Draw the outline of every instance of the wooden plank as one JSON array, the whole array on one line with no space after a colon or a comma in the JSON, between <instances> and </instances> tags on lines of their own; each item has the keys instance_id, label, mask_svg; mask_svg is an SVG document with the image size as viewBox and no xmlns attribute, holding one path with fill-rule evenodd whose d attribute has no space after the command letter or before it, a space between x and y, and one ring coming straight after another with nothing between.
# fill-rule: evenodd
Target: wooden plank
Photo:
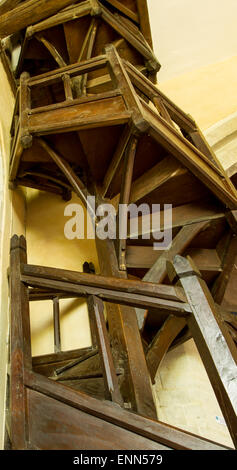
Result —
<instances>
[{"instance_id":1,"label":"wooden plank","mask_svg":"<svg viewBox=\"0 0 237 470\"><path fill-rule=\"evenodd\" d=\"M158 252L154 250L152 246L131 246L133 245L127 247L127 259L126 263L128 268L143 269L150 269L154 264L157 260L163 253L162 251ZM221 261L215 249L207 249L191 248L186 251L186 255L190 255L200 271L209 271L217 274L222 272Z\"/></svg>"},{"instance_id":2,"label":"wooden plank","mask_svg":"<svg viewBox=\"0 0 237 470\"><path fill-rule=\"evenodd\" d=\"M143 101L143 116L150 125L150 135L170 153L174 156L200 180L224 203L231 209L236 209L237 205L237 190L230 188L226 181L226 174L220 170L202 153L187 140L181 136L179 132L171 126L157 114L155 114L147 104Z\"/></svg>"},{"instance_id":3,"label":"wooden plank","mask_svg":"<svg viewBox=\"0 0 237 470\"><path fill-rule=\"evenodd\" d=\"M125 5L118 0L107 0L110 4L122 13L128 17L132 20L137 23L139 23L139 18L138 14L133 11Z\"/></svg>"},{"instance_id":4,"label":"wooden plank","mask_svg":"<svg viewBox=\"0 0 237 470\"><path fill-rule=\"evenodd\" d=\"M152 382L155 383L155 378L158 371L161 366L163 360L171 345L178 335L183 329L186 325L186 320L178 318L172 315L170 315L164 323L162 327L155 336L152 342L149 346L146 354L146 358L148 366L148 369L150 373Z\"/></svg>"},{"instance_id":5,"label":"wooden plank","mask_svg":"<svg viewBox=\"0 0 237 470\"><path fill-rule=\"evenodd\" d=\"M80 285L112 290L120 292L147 295L153 297L175 301L185 302L185 298L182 289L177 289L172 286L160 285L160 286L155 283L124 279L119 277L112 277L100 275L90 274L50 267L26 264L21 267L22 274L28 276L33 276L44 279L62 281L65 283L68 282L72 283L78 286Z\"/></svg>"},{"instance_id":6,"label":"wooden plank","mask_svg":"<svg viewBox=\"0 0 237 470\"><path fill-rule=\"evenodd\" d=\"M2 38L17 32L26 27L41 20L41 19L46 18L55 13L61 9L71 4L71 0L27 0L17 6L12 10L6 12L1 16L0 21L0 37Z\"/></svg>"},{"instance_id":7,"label":"wooden plank","mask_svg":"<svg viewBox=\"0 0 237 470\"><path fill-rule=\"evenodd\" d=\"M147 171L143 175L133 182L131 192L130 202L134 203L140 200L145 197L153 191L157 189L171 179L188 172L187 169L183 168L172 156L166 157L154 167Z\"/></svg>"},{"instance_id":8,"label":"wooden plank","mask_svg":"<svg viewBox=\"0 0 237 470\"><path fill-rule=\"evenodd\" d=\"M51 280L46 278L33 276L34 275L21 275L21 281L32 287L38 287L48 288L56 291L60 291L71 294L76 294L80 297L84 297L87 295L93 295L97 296L102 300L108 302L121 304L127 306L147 308L153 308L157 310L161 309L171 311L176 315L182 317L187 315L190 311L188 304L181 302L177 302L144 295L126 293L121 291L119 292L106 288L106 289L95 287L89 287L85 285L78 285L74 283L55 280Z\"/></svg>"},{"instance_id":9,"label":"wooden plank","mask_svg":"<svg viewBox=\"0 0 237 470\"><path fill-rule=\"evenodd\" d=\"M32 368L31 353L30 326L29 319L29 306L26 286L21 282L20 275L20 265L26 262L26 245L24 237L19 237L15 235L11 240L11 249L10 253L11 261L10 281L11 301L11 393L11 440L13 449L23 450L26 446L27 434L26 423L25 393L23 380L25 370Z\"/></svg>"},{"instance_id":10,"label":"wooden plank","mask_svg":"<svg viewBox=\"0 0 237 470\"><path fill-rule=\"evenodd\" d=\"M145 448L150 450L167 449L167 447L156 443L150 440L101 419L67 405L55 399L38 392L27 389L27 400L29 411L29 435L31 443L41 450L75 450L80 449L81 451L90 449L97 450L101 450L128 449L133 450L134 448L142 450Z\"/></svg>"},{"instance_id":11,"label":"wooden plank","mask_svg":"<svg viewBox=\"0 0 237 470\"><path fill-rule=\"evenodd\" d=\"M3 0L1 1L0 10L0 15L4 15L3 14L10 11L16 7L22 0Z\"/></svg>"},{"instance_id":12,"label":"wooden plank","mask_svg":"<svg viewBox=\"0 0 237 470\"><path fill-rule=\"evenodd\" d=\"M200 223L184 226L176 236L173 241L170 249L165 251L157 260L150 270L146 274L143 279L146 282L156 282L158 284L163 282L167 274L167 261L172 261L175 255L183 253L184 251L191 242L201 231L205 229L207 222L200 222ZM143 328L146 311L141 309L136 309L136 313L138 321L139 327L141 329Z\"/></svg>"},{"instance_id":13,"label":"wooden plank","mask_svg":"<svg viewBox=\"0 0 237 470\"><path fill-rule=\"evenodd\" d=\"M175 207L172 210L172 229L181 228L184 226L206 221L211 223L213 221L221 219L225 220L225 213L223 208L217 205L204 201L205 202L200 201L193 203ZM136 237L140 238L143 233L143 229L142 218L138 216L137 221L137 230L128 234L128 238ZM160 231L164 230L164 213L162 210L160 213ZM147 219L151 221L151 216L149 215L144 217L146 224L144 224L147 228L148 224ZM149 233L152 239L152 232ZM150 228L152 225L150 222Z\"/></svg>"},{"instance_id":14,"label":"wooden plank","mask_svg":"<svg viewBox=\"0 0 237 470\"><path fill-rule=\"evenodd\" d=\"M155 56L152 50L146 41L142 41L142 39L140 35L134 33L131 28L124 24L119 17L115 17L108 9L101 5L101 16L103 20L107 23L120 35L133 47L148 61L148 65L151 70L155 72L159 71L160 65Z\"/></svg>"},{"instance_id":15,"label":"wooden plank","mask_svg":"<svg viewBox=\"0 0 237 470\"><path fill-rule=\"evenodd\" d=\"M66 104L59 104L55 109L45 108L40 110L36 109L35 112L29 115L29 132L36 135L45 135L55 133L60 133L76 131L100 127L104 127L123 124L127 123L131 117L131 113L126 107L123 97L115 93L113 97L102 99L87 98L84 102L80 100L80 103L72 101L72 103L64 102Z\"/></svg>"},{"instance_id":16,"label":"wooden plank","mask_svg":"<svg viewBox=\"0 0 237 470\"><path fill-rule=\"evenodd\" d=\"M110 422L117 426L135 433L139 436L142 436L152 440L158 444L162 444L175 449L210 450L223 450L229 448L200 437L156 421L144 417L137 414L131 413L121 408L115 406L109 402L102 402L77 391L76 392L60 384L55 384L50 380L38 374L32 373L28 373L25 378L25 382L28 388L53 398L74 408L82 411L98 418L106 422Z\"/></svg>"},{"instance_id":17,"label":"wooden plank","mask_svg":"<svg viewBox=\"0 0 237 470\"><path fill-rule=\"evenodd\" d=\"M201 279L200 274L189 260L177 255L174 260L173 266L170 262L170 268L173 272L169 271L171 280L177 275L180 280L181 284L185 291L193 313L186 320L191 331L217 398L228 428L234 443L237 447L237 399L236 395L237 379L237 351L232 339L216 312L214 301L204 281Z\"/></svg>"},{"instance_id":18,"label":"wooden plank","mask_svg":"<svg viewBox=\"0 0 237 470\"><path fill-rule=\"evenodd\" d=\"M146 40L152 49L153 46L151 31L149 20L149 13L148 11L147 0L137 0L137 4L138 14L142 32Z\"/></svg>"},{"instance_id":19,"label":"wooden plank","mask_svg":"<svg viewBox=\"0 0 237 470\"><path fill-rule=\"evenodd\" d=\"M121 406L123 405L123 400L120 393L118 381L113 361L105 320L103 302L95 296L90 296L88 301L94 314L94 319L96 327L96 331L97 341L99 352L100 360L104 378L105 388L105 397Z\"/></svg>"}]
</instances>

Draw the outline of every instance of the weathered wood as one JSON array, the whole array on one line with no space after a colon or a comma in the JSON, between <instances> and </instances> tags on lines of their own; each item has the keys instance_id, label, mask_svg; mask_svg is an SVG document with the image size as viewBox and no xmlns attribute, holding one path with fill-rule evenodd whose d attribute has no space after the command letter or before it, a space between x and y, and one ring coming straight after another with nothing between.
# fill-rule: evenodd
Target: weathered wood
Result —
<instances>
[{"instance_id":1,"label":"weathered wood","mask_svg":"<svg viewBox=\"0 0 237 470\"><path fill-rule=\"evenodd\" d=\"M120 291L118 292L107 288L91 287L84 285L78 285L74 283L55 280L51 280L46 278L33 276L34 275L21 275L21 281L32 287L45 288L52 290L59 291L71 294L76 294L80 297L84 297L87 295L93 295L97 296L104 301L123 305L127 306L147 308L155 308L157 311L162 310L173 311L174 314L182 317L187 315L190 311L188 304L181 302L171 301L145 295L133 294Z\"/></svg>"},{"instance_id":2,"label":"weathered wood","mask_svg":"<svg viewBox=\"0 0 237 470\"><path fill-rule=\"evenodd\" d=\"M7 12L15 8L22 0L2 0L0 6L0 15L2 15Z\"/></svg>"},{"instance_id":3,"label":"weathered wood","mask_svg":"<svg viewBox=\"0 0 237 470\"><path fill-rule=\"evenodd\" d=\"M174 178L187 172L187 170L180 165L174 158L169 156L165 158L159 163L154 167L149 170L136 180L134 181L132 186L131 193L130 202L134 203L140 200L164 184L172 178Z\"/></svg>"},{"instance_id":4,"label":"weathered wood","mask_svg":"<svg viewBox=\"0 0 237 470\"><path fill-rule=\"evenodd\" d=\"M198 202L196 203L187 204L177 207L173 207L172 212L172 229L181 228L184 226L206 221L206 222L213 223L217 220L225 220L225 214L222 208L217 205L208 203L210 202ZM142 217L138 217L137 222L137 228L136 233L133 229L128 235L129 238L136 237L140 238L144 234L143 230ZM160 231L164 230L164 211L160 211ZM146 223L144 224L147 228L148 224L146 218L151 221L151 215L145 216L142 216ZM149 233L152 239L152 232ZM152 226L151 222L149 226Z\"/></svg>"},{"instance_id":5,"label":"weathered wood","mask_svg":"<svg viewBox=\"0 0 237 470\"><path fill-rule=\"evenodd\" d=\"M120 138L115 152L105 175L102 187L101 192L102 197L106 196L107 192L119 166L121 160L123 156L128 143L131 136L132 128L133 127L129 124L125 126L124 130Z\"/></svg>"},{"instance_id":6,"label":"weathered wood","mask_svg":"<svg viewBox=\"0 0 237 470\"><path fill-rule=\"evenodd\" d=\"M207 222L200 222L200 223L184 226L176 236L173 241L171 247L167 250L162 253L152 267L146 274L143 279L143 281L148 282L156 282L158 284L163 282L167 274L167 261L170 260L171 261L175 255L183 253L185 249L195 237L197 235L207 226ZM138 321L139 327L141 329L143 328L146 311L140 309L136 309L136 313Z\"/></svg>"},{"instance_id":7,"label":"weathered wood","mask_svg":"<svg viewBox=\"0 0 237 470\"><path fill-rule=\"evenodd\" d=\"M174 275L170 274L172 278L177 275L185 291L193 313L187 318L187 322L201 356L221 409L235 446L237 446L237 398L236 394L237 380L237 351L231 337L216 313L214 301L204 281L200 278L200 274L196 271L194 266L186 259L178 255L174 258Z\"/></svg>"},{"instance_id":8,"label":"weathered wood","mask_svg":"<svg viewBox=\"0 0 237 470\"><path fill-rule=\"evenodd\" d=\"M17 32L26 27L44 18L46 18L55 13L61 9L71 4L71 0L27 0L14 8L13 10L7 11L1 16L0 35L2 38Z\"/></svg>"},{"instance_id":9,"label":"weathered wood","mask_svg":"<svg viewBox=\"0 0 237 470\"><path fill-rule=\"evenodd\" d=\"M222 272L216 281L213 287L212 292L214 298L217 303L230 310L236 311L237 307L236 285L237 271L236 265L237 255L237 236L233 235L231 239L224 258Z\"/></svg>"},{"instance_id":10,"label":"weathered wood","mask_svg":"<svg viewBox=\"0 0 237 470\"><path fill-rule=\"evenodd\" d=\"M114 365L107 331L105 322L104 313L104 309L103 304L99 299L94 296L90 296L88 301L94 314L94 319L96 327L96 331L97 341L99 352L100 360L103 373L105 385L105 396L112 401L122 406L123 402L120 392L118 382Z\"/></svg>"},{"instance_id":11,"label":"weathered wood","mask_svg":"<svg viewBox=\"0 0 237 470\"><path fill-rule=\"evenodd\" d=\"M24 264L21 269L22 274L28 276L33 276L44 279L61 281L65 283L72 283L78 286L80 285L104 289L109 289L115 291L131 294L137 294L175 301L184 302L186 301L182 289L177 289L172 286L160 285L150 282L135 281L124 278L91 274L84 273L43 266Z\"/></svg>"},{"instance_id":12,"label":"weathered wood","mask_svg":"<svg viewBox=\"0 0 237 470\"><path fill-rule=\"evenodd\" d=\"M131 404L131 409L143 415L156 419L157 416L151 388L149 375L144 355L141 339L138 328L135 311L129 307L121 305L121 299L118 305L107 304L106 307L110 337L112 346L114 352L116 363L123 366L125 371L124 380L121 390L124 401ZM96 238L96 243L101 272L103 275L121 277L118 267L117 259L113 242L109 240L102 241Z\"/></svg>"},{"instance_id":13,"label":"weathered wood","mask_svg":"<svg viewBox=\"0 0 237 470\"><path fill-rule=\"evenodd\" d=\"M152 382L155 383L155 377L169 348L180 332L182 331L186 324L186 319L180 319L172 315L170 315L165 322L154 338L147 351L146 356L148 367L151 377Z\"/></svg>"},{"instance_id":14,"label":"weathered wood","mask_svg":"<svg viewBox=\"0 0 237 470\"><path fill-rule=\"evenodd\" d=\"M31 353L30 326L29 321L29 306L28 302L27 289L20 279L20 265L27 262L26 246L24 237L19 237L15 235L11 240L11 269L10 273L11 301L11 406L11 440L13 449L25 449L27 437L26 432L26 412L25 403L24 374L25 370L32 368Z\"/></svg>"},{"instance_id":15,"label":"weathered wood","mask_svg":"<svg viewBox=\"0 0 237 470\"><path fill-rule=\"evenodd\" d=\"M55 353L57 353L61 351L61 343L60 324L60 317L59 302L59 298L57 297L56 296L53 300L53 307L54 327L54 349Z\"/></svg>"},{"instance_id":16,"label":"weathered wood","mask_svg":"<svg viewBox=\"0 0 237 470\"><path fill-rule=\"evenodd\" d=\"M227 447L221 445L200 437L156 421L144 417L137 414L131 413L121 408L115 406L109 402L102 402L79 392L76 392L60 384L55 385L53 382L44 377L34 373L28 373L25 378L25 382L28 388L36 391L82 411L98 418L104 421L112 423L117 426L135 433L139 436L142 436L152 440L157 443L176 449L208 450L227 449Z\"/></svg>"},{"instance_id":17,"label":"weathered wood","mask_svg":"<svg viewBox=\"0 0 237 470\"><path fill-rule=\"evenodd\" d=\"M237 235L237 210L233 211L227 212L226 217L229 224L233 232Z\"/></svg>"},{"instance_id":18,"label":"weathered wood","mask_svg":"<svg viewBox=\"0 0 237 470\"><path fill-rule=\"evenodd\" d=\"M36 35L36 37L46 48L52 56L59 67L64 67L67 65L62 57L54 45L50 43L50 41L42 36Z\"/></svg>"},{"instance_id":19,"label":"weathered wood","mask_svg":"<svg viewBox=\"0 0 237 470\"><path fill-rule=\"evenodd\" d=\"M126 251L127 229L128 215L127 210L127 206L130 202L130 198L132 182L134 165L137 147L138 141L137 137L132 137L128 144L125 155L121 190L120 197L119 218L116 220L119 221L120 227L117 223L117 234L118 256L118 260L119 268L122 272L126 270Z\"/></svg>"},{"instance_id":20,"label":"weathered wood","mask_svg":"<svg viewBox=\"0 0 237 470\"><path fill-rule=\"evenodd\" d=\"M73 170L68 162L60 156L42 139L37 139L40 144L46 151L57 165L66 177L70 183L73 189L82 201L84 205L88 210L93 220L96 221L96 215L93 209L86 198L89 196L87 189L83 183Z\"/></svg>"}]
</instances>

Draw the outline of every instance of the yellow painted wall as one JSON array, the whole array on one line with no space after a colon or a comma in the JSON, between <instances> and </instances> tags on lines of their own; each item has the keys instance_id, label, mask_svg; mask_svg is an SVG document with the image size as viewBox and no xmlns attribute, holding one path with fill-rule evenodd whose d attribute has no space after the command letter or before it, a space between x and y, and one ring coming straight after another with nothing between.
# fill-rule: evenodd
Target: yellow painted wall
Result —
<instances>
[{"instance_id":1,"label":"yellow painted wall","mask_svg":"<svg viewBox=\"0 0 237 470\"><path fill-rule=\"evenodd\" d=\"M14 99L3 68L0 61L0 157L0 169L2 176L0 180L0 230L1 234L0 247L0 297L1 301L0 306L0 448L2 448L4 439L4 429L6 378L8 352L9 310L9 292L8 287L7 272L9 264L9 253L10 237L12 233L24 234L25 228L24 193L20 190L13 193L8 190L8 171L9 159L10 137L10 128L12 115L14 104Z\"/></svg>"},{"instance_id":2,"label":"yellow painted wall","mask_svg":"<svg viewBox=\"0 0 237 470\"><path fill-rule=\"evenodd\" d=\"M67 240L64 235L64 226L68 218L64 216L64 211L66 204L59 196L50 195L46 193L35 190L27 190L27 229L26 234L28 250L28 263L37 264L78 271L83 271L83 263L86 261L94 263L97 273L99 268L96 252L95 243L93 240ZM65 350L81 348L89 346L91 342L87 311L87 307L84 301L80 300L60 300L62 339L62 349ZM31 303L32 349L33 355L37 355L49 353L54 351L53 342L53 306L51 301L46 301ZM75 195L69 203L80 203L80 201ZM87 218L85 212L85 223Z\"/></svg>"},{"instance_id":3,"label":"yellow painted wall","mask_svg":"<svg viewBox=\"0 0 237 470\"><path fill-rule=\"evenodd\" d=\"M160 83L158 84L161 90L186 112L192 115L202 129L204 130L233 113L237 112L237 89L236 85L237 77L237 55L222 62L206 66L199 69L191 71Z\"/></svg>"}]
</instances>

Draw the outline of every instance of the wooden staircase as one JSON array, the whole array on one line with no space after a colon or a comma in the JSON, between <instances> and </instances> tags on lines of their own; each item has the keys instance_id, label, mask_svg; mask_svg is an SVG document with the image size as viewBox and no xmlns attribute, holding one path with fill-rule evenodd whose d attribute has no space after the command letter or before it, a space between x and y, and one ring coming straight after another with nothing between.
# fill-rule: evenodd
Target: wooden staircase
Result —
<instances>
[{"instance_id":1,"label":"wooden staircase","mask_svg":"<svg viewBox=\"0 0 237 470\"><path fill-rule=\"evenodd\" d=\"M166 353L188 339L194 338L235 445L237 441L236 396L237 295L234 286L236 278L237 193L232 176L226 174L192 117L186 114L161 92L155 84L160 65L153 52L146 0L90 0L84 1L28 0L22 1L6 0L0 8L0 37L10 36L10 41L21 42L21 52L15 73L11 69L7 49L2 46L1 57L16 99L11 131L12 139L9 178L11 190L21 186L47 191L69 201L74 191L88 210L87 196L96 196L96 206L88 209L93 221L97 222L96 207L101 203L112 203L116 212L128 226L127 236L116 241L96 239L101 274L81 273L27 264L25 238L13 236L11 244L11 404L9 430L13 449L216 449L222 446L158 422L151 385ZM62 352L60 340L60 299L86 297L93 346L82 350ZM51 299L54 322L55 353L48 356L31 358L29 302ZM156 251L153 246L159 232L164 238L168 230L172 231L173 244ZM119 204L135 204L146 209L146 215L139 213L133 218L126 212L119 213ZM151 225L151 208L161 209L156 230ZM171 223L167 228L165 207L168 203L173 206ZM107 323L103 314L106 305Z\"/></svg>"}]
</instances>

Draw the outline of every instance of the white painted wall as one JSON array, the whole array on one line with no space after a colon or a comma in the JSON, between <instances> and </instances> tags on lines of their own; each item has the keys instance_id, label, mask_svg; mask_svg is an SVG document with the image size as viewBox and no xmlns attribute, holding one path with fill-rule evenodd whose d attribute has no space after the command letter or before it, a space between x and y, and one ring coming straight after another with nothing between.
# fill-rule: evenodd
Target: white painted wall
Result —
<instances>
[{"instance_id":1,"label":"white painted wall","mask_svg":"<svg viewBox=\"0 0 237 470\"><path fill-rule=\"evenodd\" d=\"M237 9L237 0L148 0L148 2L154 47L155 52L162 66L158 79L161 82L168 80L191 70L194 70L207 65L223 61L228 58L237 55L237 36L236 31Z\"/></svg>"}]
</instances>

